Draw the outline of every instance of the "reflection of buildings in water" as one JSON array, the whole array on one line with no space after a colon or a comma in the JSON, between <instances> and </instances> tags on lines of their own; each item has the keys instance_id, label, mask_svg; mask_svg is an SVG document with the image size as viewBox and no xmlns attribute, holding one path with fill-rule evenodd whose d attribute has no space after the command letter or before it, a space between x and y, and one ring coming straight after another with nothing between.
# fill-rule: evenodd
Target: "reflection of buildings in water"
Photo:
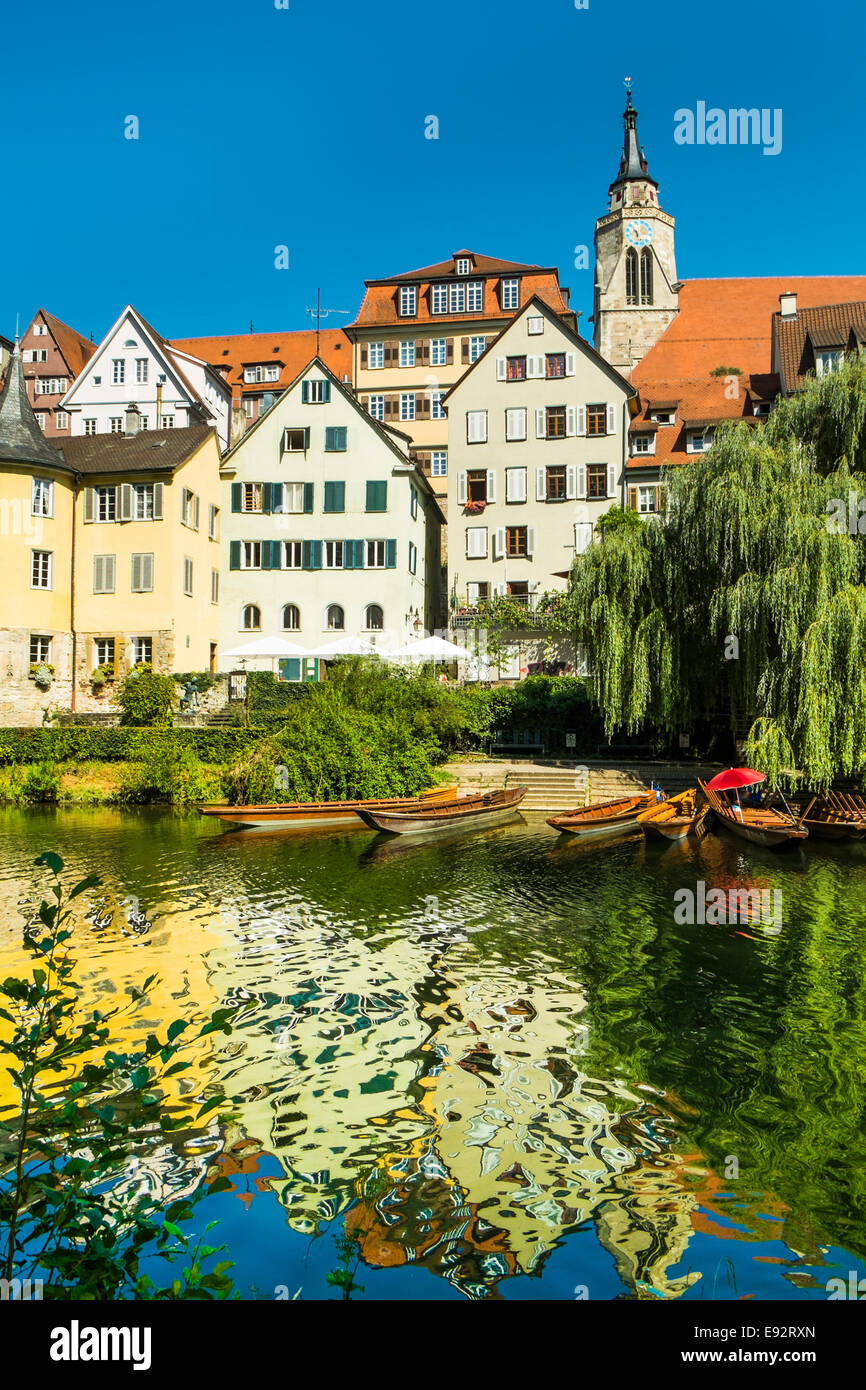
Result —
<instances>
[{"instance_id":1,"label":"reflection of buildings in water","mask_svg":"<svg viewBox=\"0 0 866 1390\"><path fill-rule=\"evenodd\" d=\"M121 1011L108 1021L111 1049L123 1052L141 1051L145 1037L152 1032L164 1039L166 1026L178 1018L202 1025L220 1002L210 983L205 953L219 941L212 927L204 925L200 912L166 896L142 909L131 885L111 882L103 874L101 886L72 903L74 928L69 951L76 964L74 984L81 1013ZM36 960L33 952L24 948L21 935L26 924L36 919L40 899L50 896L51 882L47 874L25 901L20 899L20 882L0 891L0 908L6 930L0 941L0 975L30 976ZM180 1037L183 1059L194 1064L186 1071L162 1084L174 1118L185 1118L200 1133L194 1121L203 1088L213 1080L213 1055L218 1048L213 1035L184 1047L185 1034ZM18 1095L6 1070L0 1067L0 1116L10 1107L17 1107ZM132 991L139 990L150 976L156 977L142 1000L134 1001ZM69 1076L94 1057L76 1058ZM166 1141L160 1131L153 1138L154 1149ZM72 875L63 874L67 888L76 880ZM195 950L190 950L190 937L195 937ZM62 1073L51 1077L55 1085ZM9 1027L0 1021L0 1031Z\"/></svg>"}]
</instances>

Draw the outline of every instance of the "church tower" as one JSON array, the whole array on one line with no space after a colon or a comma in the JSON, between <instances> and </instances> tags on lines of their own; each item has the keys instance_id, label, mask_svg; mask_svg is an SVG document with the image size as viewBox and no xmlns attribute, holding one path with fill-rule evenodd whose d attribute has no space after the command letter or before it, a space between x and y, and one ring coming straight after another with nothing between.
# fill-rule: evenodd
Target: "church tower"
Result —
<instances>
[{"instance_id":1,"label":"church tower","mask_svg":"<svg viewBox=\"0 0 866 1390\"><path fill-rule=\"evenodd\" d=\"M609 211L595 223L594 345L597 351L626 377L661 335L676 313L678 303L674 243L674 218L660 209L657 182L649 175L647 161L638 139L637 112L632 105L630 85L624 117L624 145L618 173L609 190Z\"/></svg>"}]
</instances>

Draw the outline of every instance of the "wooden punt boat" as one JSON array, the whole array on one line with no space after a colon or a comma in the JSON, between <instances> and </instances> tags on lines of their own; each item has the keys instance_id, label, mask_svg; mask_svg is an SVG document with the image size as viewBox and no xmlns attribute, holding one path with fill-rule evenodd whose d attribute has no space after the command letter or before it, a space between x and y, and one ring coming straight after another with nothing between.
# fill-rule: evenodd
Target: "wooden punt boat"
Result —
<instances>
[{"instance_id":1,"label":"wooden punt boat","mask_svg":"<svg viewBox=\"0 0 866 1390\"><path fill-rule=\"evenodd\" d=\"M457 786L445 786L431 789L414 798L389 798L385 799L250 805L243 806L205 805L198 808L201 815L215 818L232 825L248 829L305 829L347 826L359 828L363 823L359 813L362 808L395 809L422 809L428 806L444 804L457 799Z\"/></svg>"},{"instance_id":2,"label":"wooden punt boat","mask_svg":"<svg viewBox=\"0 0 866 1390\"><path fill-rule=\"evenodd\" d=\"M560 832L588 839L607 837L623 833L638 827L638 816L657 804L656 792L652 791L629 796L609 799L595 803L583 808L577 808L547 819L547 824Z\"/></svg>"},{"instance_id":3,"label":"wooden punt boat","mask_svg":"<svg viewBox=\"0 0 866 1390\"><path fill-rule=\"evenodd\" d=\"M866 838L866 801L860 795L838 792L831 790L813 797L810 802L803 798L791 798L791 807L812 836L829 840Z\"/></svg>"},{"instance_id":4,"label":"wooden punt boat","mask_svg":"<svg viewBox=\"0 0 866 1390\"><path fill-rule=\"evenodd\" d=\"M699 781L718 823L739 837L757 845L773 848L804 842L808 837L809 831L795 816L766 805L758 807L742 806L738 803L733 804L714 790L709 789Z\"/></svg>"},{"instance_id":5,"label":"wooden punt boat","mask_svg":"<svg viewBox=\"0 0 866 1390\"><path fill-rule=\"evenodd\" d=\"M470 830L496 824L512 815L528 790L524 785L466 797L459 797L453 801L410 809L359 808L358 813L369 827L393 834L421 834L462 829Z\"/></svg>"},{"instance_id":6,"label":"wooden punt boat","mask_svg":"<svg viewBox=\"0 0 866 1390\"><path fill-rule=\"evenodd\" d=\"M670 841L680 840L692 833L696 832L708 809L706 803L699 806L696 789L689 789L652 806L638 816L638 821L648 837L658 836Z\"/></svg>"}]
</instances>

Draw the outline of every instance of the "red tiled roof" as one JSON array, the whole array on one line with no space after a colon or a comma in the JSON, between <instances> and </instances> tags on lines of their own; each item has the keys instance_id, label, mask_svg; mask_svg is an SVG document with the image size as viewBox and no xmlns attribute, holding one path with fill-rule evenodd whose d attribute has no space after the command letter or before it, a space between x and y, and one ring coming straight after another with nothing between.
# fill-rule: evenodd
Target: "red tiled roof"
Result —
<instances>
[{"instance_id":1,"label":"red tiled roof","mask_svg":"<svg viewBox=\"0 0 866 1390\"><path fill-rule=\"evenodd\" d=\"M831 303L810 307L801 305L798 296L796 316L783 318L779 313L774 314L772 324L774 352L786 390L790 392L804 388L807 372L816 368L814 348L830 347L846 348L852 331L861 341L866 333L866 300L855 302Z\"/></svg>"},{"instance_id":2,"label":"red tiled roof","mask_svg":"<svg viewBox=\"0 0 866 1390\"><path fill-rule=\"evenodd\" d=\"M773 328L779 308L779 296L787 291L797 294L798 306L842 305L852 300L866 298L866 276L830 277L792 277L747 279L692 280L681 283L678 312L661 337L632 371L632 384L638 388L642 410L629 427L632 434L648 424L648 407L663 402L676 402L676 424L658 429L655 456L640 455L629 458L629 468L687 462L685 422L711 421L741 418L755 420L751 400L772 401L781 389L780 377L773 372ZM712 377L711 372L721 366L739 368L738 395L732 400L727 376Z\"/></svg>"},{"instance_id":3,"label":"red tiled roof","mask_svg":"<svg viewBox=\"0 0 866 1390\"><path fill-rule=\"evenodd\" d=\"M314 329L169 340L170 346L203 360L228 381L235 399L245 392L261 394L263 390L284 390L316 355L316 334ZM319 356L342 381L344 375L352 376L352 345L342 329L320 331ZM276 362L282 366L277 382L248 384L243 383L243 366Z\"/></svg>"},{"instance_id":4,"label":"red tiled roof","mask_svg":"<svg viewBox=\"0 0 866 1390\"><path fill-rule=\"evenodd\" d=\"M365 281L365 292L356 318L347 329L393 325L443 324L475 319L511 319L517 311L501 309L499 297L499 281L502 276L518 276L521 282L520 292L521 308L535 294L556 313L573 320L573 312L568 309L568 293L560 287L556 268L521 263L480 255L464 249L445 261L382 279ZM466 278L484 278L483 308L475 313L431 314L429 284L455 276L455 261L458 256L470 258L473 267ZM418 313L410 318L399 317L397 310L399 284L416 281L418 289Z\"/></svg>"},{"instance_id":5,"label":"red tiled roof","mask_svg":"<svg viewBox=\"0 0 866 1390\"><path fill-rule=\"evenodd\" d=\"M48 312L40 308L34 318L42 316L69 370L71 380L75 379L96 351L95 344Z\"/></svg>"},{"instance_id":6,"label":"red tiled roof","mask_svg":"<svg viewBox=\"0 0 866 1390\"><path fill-rule=\"evenodd\" d=\"M635 368L631 378L642 390L659 380L697 380L720 365L739 367L743 373L772 371L771 342L772 317L779 308L779 295L789 290L797 294L799 306L829 305L866 298L866 276L812 277L791 277L744 279L691 280L683 283L679 293L679 311L659 340Z\"/></svg>"}]
</instances>

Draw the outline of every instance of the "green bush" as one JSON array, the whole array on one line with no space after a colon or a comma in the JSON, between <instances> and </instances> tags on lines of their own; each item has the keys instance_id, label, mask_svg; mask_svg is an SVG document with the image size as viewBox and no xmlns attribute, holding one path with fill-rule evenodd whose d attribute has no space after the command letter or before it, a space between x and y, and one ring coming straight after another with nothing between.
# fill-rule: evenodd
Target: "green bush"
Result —
<instances>
[{"instance_id":1,"label":"green bush","mask_svg":"<svg viewBox=\"0 0 866 1390\"><path fill-rule=\"evenodd\" d=\"M116 702L123 710L121 724L130 727L143 727L166 726L170 724L172 710L177 701L177 691L173 677L157 674L149 665L141 664L128 673L122 682L115 697Z\"/></svg>"},{"instance_id":2,"label":"green bush","mask_svg":"<svg viewBox=\"0 0 866 1390\"><path fill-rule=\"evenodd\" d=\"M0 729L0 766L25 765L41 761L80 763L86 761L113 762L127 761L136 756L143 736L149 738L156 752L165 740L176 739L196 753L204 763L228 763L234 761L244 749L255 745L262 736L261 731L222 727L140 731L132 728L72 725L56 728Z\"/></svg>"},{"instance_id":3,"label":"green bush","mask_svg":"<svg viewBox=\"0 0 866 1390\"><path fill-rule=\"evenodd\" d=\"M60 779L59 770L54 763L45 761L31 765L28 769L21 788L21 799L26 802L43 802L56 803L60 789Z\"/></svg>"},{"instance_id":4,"label":"green bush","mask_svg":"<svg viewBox=\"0 0 866 1390\"><path fill-rule=\"evenodd\" d=\"M246 705L253 723L257 723L256 714L287 712L297 700L305 698L313 685L297 682L280 682L271 671L251 671L247 674L246 695Z\"/></svg>"},{"instance_id":5,"label":"green bush","mask_svg":"<svg viewBox=\"0 0 866 1390\"><path fill-rule=\"evenodd\" d=\"M144 804L165 801L180 805L221 799L223 794L221 771L201 763L191 747L178 737L166 737L157 742L146 734L141 736L138 747L131 747L131 762L122 771L119 800L133 804Z\"/></svg>"},{"instance_id":6,"label":"green bush","mask_svg":"<svg viewBox=\"0 0 866 1390\"><path fill-rule=\"evenodd\" d=\"M251 755L238 762L225 777L226 789L231 804L270 803L280 801L370 798L413 795L431 782L433 761L441 755L438 743L420 738L389 709L373 715L352 705L328 684L319 688L315 699L298 703L294 720L282 730L262 740Z\"/></svg>"}]
</instances>

